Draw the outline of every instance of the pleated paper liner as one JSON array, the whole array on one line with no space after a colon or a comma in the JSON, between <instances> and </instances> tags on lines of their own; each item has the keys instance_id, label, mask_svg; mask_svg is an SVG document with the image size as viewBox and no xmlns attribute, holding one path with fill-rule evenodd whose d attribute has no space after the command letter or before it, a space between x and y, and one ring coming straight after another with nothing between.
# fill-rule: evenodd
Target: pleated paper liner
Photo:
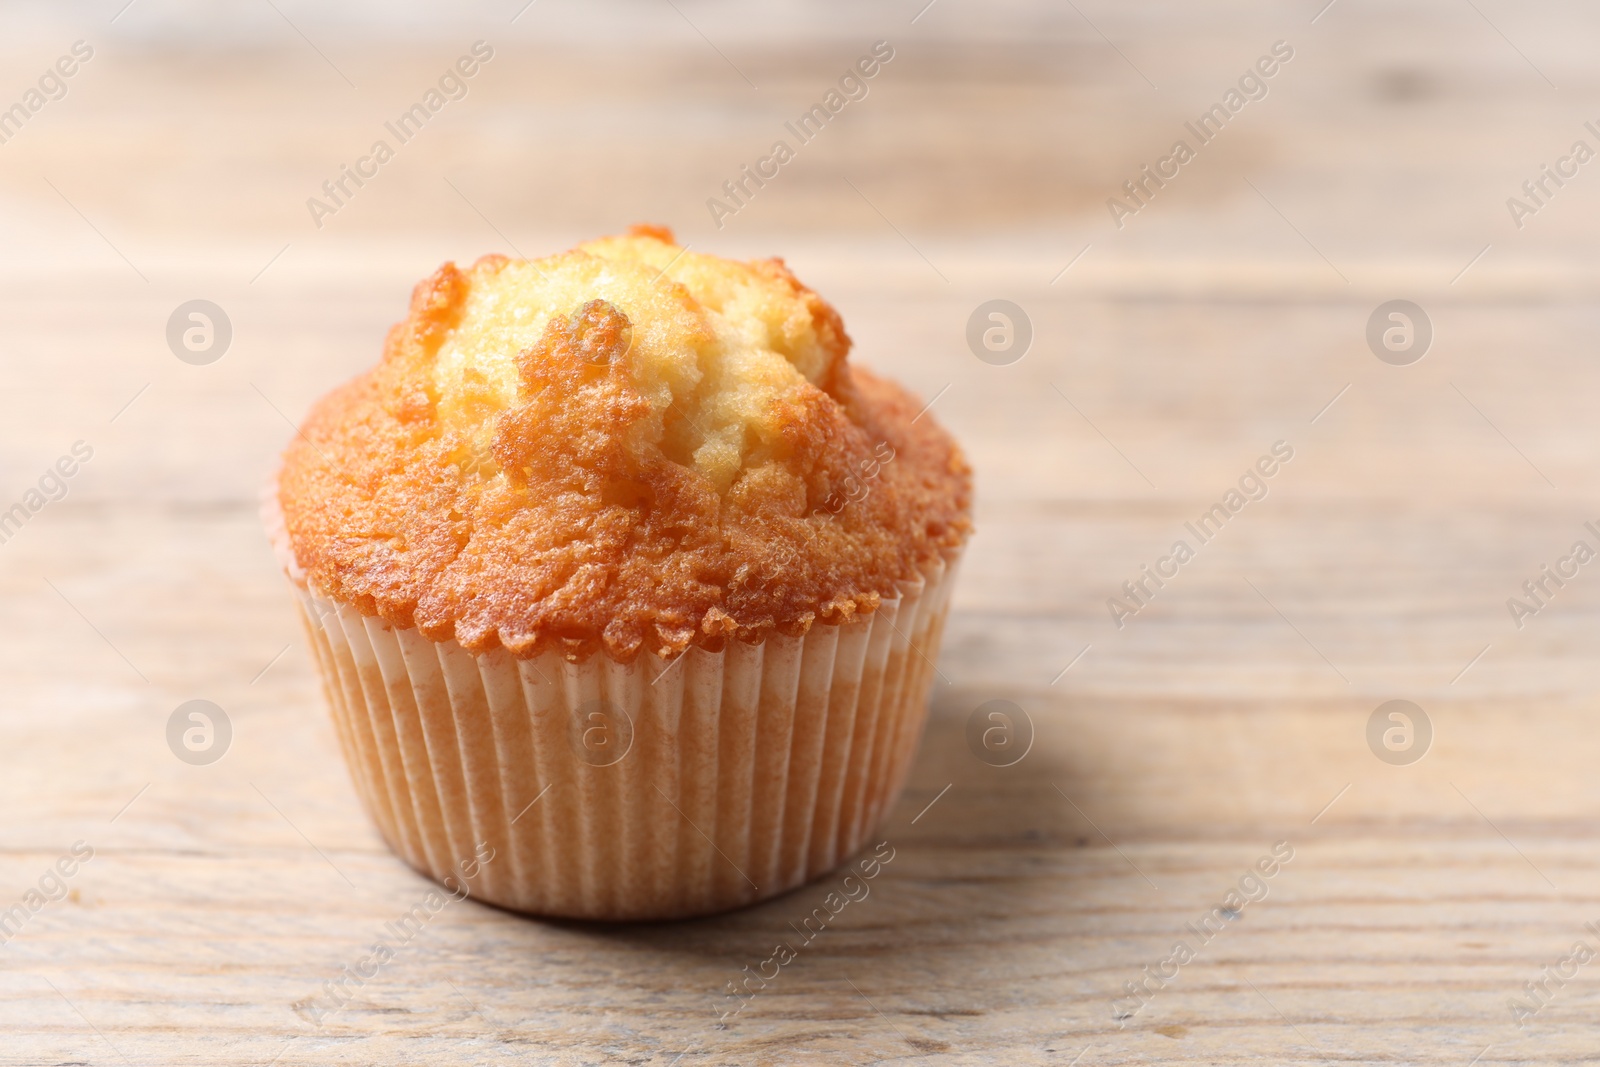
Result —
<instances>
[{"instance_id":1,"label":"pleated paper liner","mask_svg":"<svg viewBox=\"0 0 1600 1067\"><path fill-rule=\"evenodd\" d=\"M462 862L493 855L466 883L474 896L506 908L544 915L613 920L685 917L731 909L779 894L829 871L861 846L900 793L920 739L957 553L862 620L753 644L731 642L719 653L693 649L670 662L645 653L628 665L598 654L577 665L552 652L521 661L502 650L477 655L328 600L307 588L289 550L274 498L263 512L296 593L346 760L371 816L397 855L434 879L459 884Z\"/></svg>"}]
</instances>

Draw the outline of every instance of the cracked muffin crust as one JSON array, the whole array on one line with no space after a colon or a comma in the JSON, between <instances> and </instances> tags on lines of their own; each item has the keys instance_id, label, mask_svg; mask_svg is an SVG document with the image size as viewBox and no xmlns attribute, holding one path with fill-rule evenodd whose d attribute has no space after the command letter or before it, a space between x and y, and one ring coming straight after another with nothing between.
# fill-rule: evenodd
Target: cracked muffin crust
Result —
<instances>
[{"instance_id":1,"label":"cracked muffin crust","mask_svg":"<svg viewBox=\"0 0 1600 1067\"><path fill-rule=\"evenodd\" d=\"M959 448L910 393L848 362L850 343L837 313L776 259L740 263L679 248L665 228L639 227L538 261L486 256L464 270L448 263L414 289L408 317L390 331L380 364L320 400L285 454L277 496L293 555L313 588L360 611L480 653L501 646L520 658L556 649L577 662L601 650L624 663L646 650L667 658L693 645L714 651L730 638L751 642L864 615L963 543L970 530L970 470Z\"/></svg>"}]
</instances>

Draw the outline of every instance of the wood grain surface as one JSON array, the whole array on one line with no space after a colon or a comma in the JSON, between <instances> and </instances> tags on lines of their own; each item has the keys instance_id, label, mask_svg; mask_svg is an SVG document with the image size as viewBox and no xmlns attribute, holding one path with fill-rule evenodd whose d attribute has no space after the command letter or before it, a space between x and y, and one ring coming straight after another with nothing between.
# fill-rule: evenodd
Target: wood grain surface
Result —
<instances>
[{"instance_id":1,"label":"wood grain surface","mask_svg":"<svg viewBox=\"0 0 1600 1067\"><path fill-rule=\"evenodd\" d=\"M0 109L17 100L80 39L94 53L0 150L0 512L19 501L80 441L94 453L0 548L0 1064L260 1065L405 1064L1550 1064L1600 1061L1600 962L1566 963L1577 941L1600 951L1600 731L1594 730L1600 565L1583 565L1518 626L1506 604L1600 525L1595 344L1600 161L1545 189L1519 229L1505 202L1600 126L1593 8L1558 0L1007 4L496 3L332 6L101 0L0 10ZM841 309L860 359L911 384L966 445L978 473L979 507L916 768L880 834L895 852L877 880L734 1016L726 993L834 889L833 875L762 906L698 922L619 926L534 921L467 901L446 906L338 1011L319 1018L314 999L431 889L387 851L357 804L291 606L256 520L256 493L309 402L374 359L413 282L450 257L544 252L644 219L673 225L696 250L780 256ZM719 230L706 205L881 39L895 58ZM481 39L495 56L320 229L305 204ZM1294 58L1119 229L1106 205L1281 40ZM1281 440L1294 456L1119 629L1107 606ZM1405 367L1379 361L1364 338L1374 308L1396 298L1421 304L1434 330L1427 356ZM181 363L165 339L173 309L199 297L225 309L233 339L215 363ZM233 732L223 759L190 766L168 748L168 717L193 698L221 706ZM965 338L975 308L998 297L1022 306L1034 335L1023 359L980 362ZM1433 733L1424 759L1394 766L1366 738L1375 708L1399 698L1421 706ZM1032 725L1032 746L1014 766L988 766L967 741L977 708L1012 701ZM1275 846L1293 855L1223 916L1213 912Z\"/></svg>"}]
</instances>

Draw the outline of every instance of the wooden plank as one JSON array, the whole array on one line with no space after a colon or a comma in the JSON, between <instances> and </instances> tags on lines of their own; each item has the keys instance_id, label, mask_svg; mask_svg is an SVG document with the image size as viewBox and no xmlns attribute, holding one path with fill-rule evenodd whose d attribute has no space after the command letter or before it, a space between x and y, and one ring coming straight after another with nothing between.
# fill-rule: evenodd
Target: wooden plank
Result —
<instances>
[{"instance_id":1,"label":"wooden plank","mask_svg":"<svg viewBox=\"0 0 1600 1067\"><path fill-rule=\"evenodd\" d=\"M0 547L0 914L81 840L95 855L0 948L0 1065L419 1063L1556 1063L1592 1061L1595 985L1586 966L1519 1029L1508 1005L1600 923L1591 647L1600 589L1587 566L1519 628L1505 604L1596 522L1595 186L1586 169L1518 231L1503 202L1582 133L1593 11L1428 5L1269 5L981 8L945 0L917 17L836 5L823 14L690 5L619 19L587 9L428 16L368 39L324 13L229 15L192 31L157 7L91 26L58 14L15 14L4 69L40 70L66 42L92 35L98 57L0 153L1 508L80 439L95 449L67 492ZM450 904L343 1010L319 1019L314 998L429 888L382 846L350 787L308 654L253 511L292 422L328 387L370 363L413 282L443 260L514 247L540 253L643 218L671 222L700 250L783 256L842 310L862 360L911 384L966 444L979 474L978 533L964 562L927 733L907 791L880 831L896 854L879 879L734 1017L725 990L821 901L836 874L762 906L697 922L620 927L529 920L472 903ZM460 102L319 231L304 200L476 37L493 38L498 54ZM898 50L871 91L719 231L703 202L880 37ZM1216 142L1120 230L1104 203L1280 37L1298 54ZM1124 625L1106 607L1280 439L1295 458ZM1401 295L1423 304L1437 331L1428 357L1407 368L1380 363L1363 340L1373 307ZM199 295L222 304L236 332L228 355L204 368L174 360L162 336L173 307ZM1028 356L1004 368L978 362L962 339L969 314L996 295L1023 305L1036 333ZM196 697L224 707L235 734L223 761L190 767L166 749L167 716ZM1027 712L1035 743L1015 767L987 767L966 746L967 717L998 698ZM1421 762L1394 767L1368 748L1367 719L1392 698L1422 705L1435 734ZM1195 925L1280 841L1295 855L1201 945ZM1126 988L1188 938L1196 956L1131 1015Z\"/></svg>"}]
</instances>

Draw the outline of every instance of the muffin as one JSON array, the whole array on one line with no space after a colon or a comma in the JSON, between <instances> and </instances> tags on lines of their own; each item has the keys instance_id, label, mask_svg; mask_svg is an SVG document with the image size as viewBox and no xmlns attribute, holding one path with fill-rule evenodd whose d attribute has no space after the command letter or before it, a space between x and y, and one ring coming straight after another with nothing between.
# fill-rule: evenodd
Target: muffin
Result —
<instances>
[{"instance_id":1,"label":"muffin","mask_svg":"<svg viewBox=\"0 0 1600 1067\"><path fill-rule=\"evenodd\" d=\"M970 530L970 470L958 446L909 392L847 361L851 343L836 311L774 259L743 263L681 249L664 227L639 227L539 261L488 255L464 270L448 263L414 289L408 316L390 331L379 365L323 397L289 446L263 507L268 530L295 591L355 786L386 841L414 868L491 903L535 914L609 920L681 917L729 909L784 892L832 868L864 844L900 791L918 743L957 558Z\"/></svg>"}]
</instances>

